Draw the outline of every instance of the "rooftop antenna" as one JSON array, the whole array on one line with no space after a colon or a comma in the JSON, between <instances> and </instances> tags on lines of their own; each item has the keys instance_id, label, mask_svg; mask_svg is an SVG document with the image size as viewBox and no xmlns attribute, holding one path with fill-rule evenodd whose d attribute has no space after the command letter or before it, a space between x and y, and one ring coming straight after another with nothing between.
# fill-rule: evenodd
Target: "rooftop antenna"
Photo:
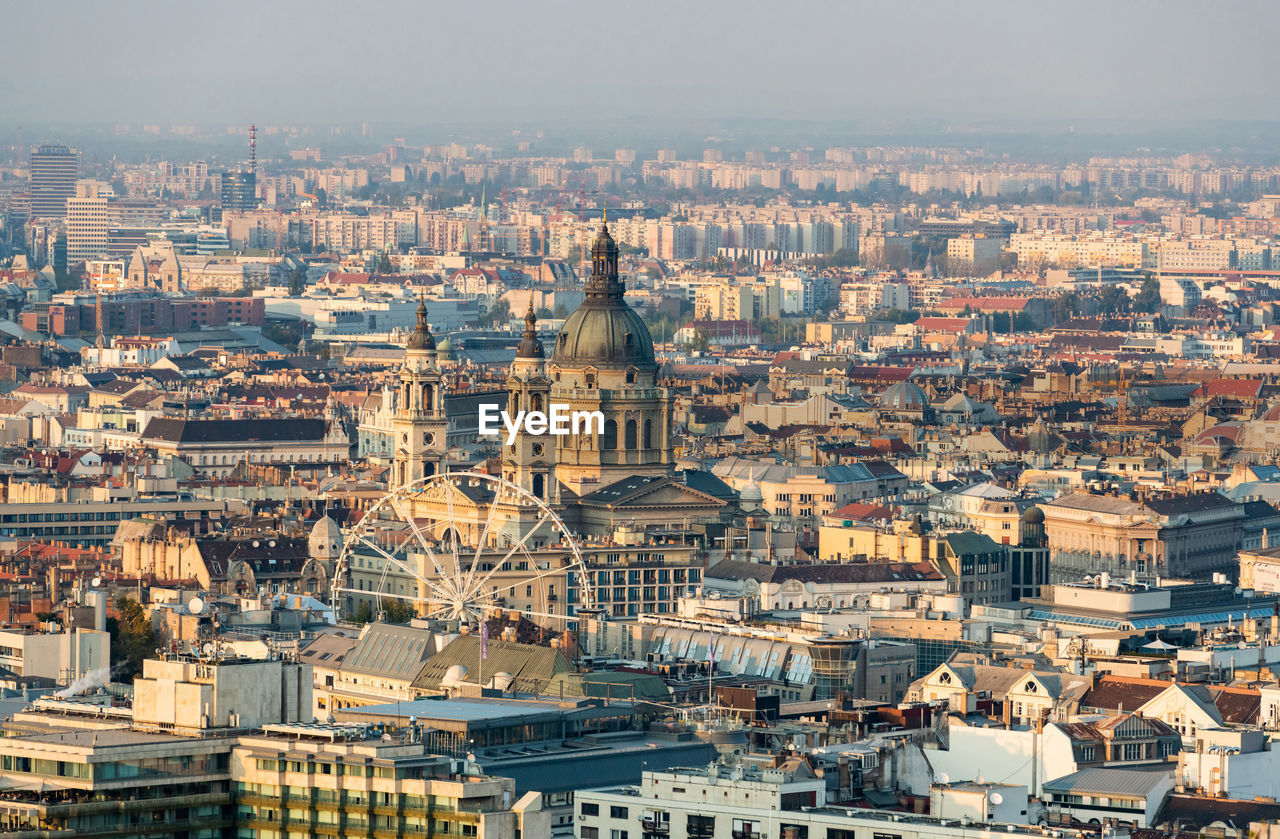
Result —
<instances>
[{"instance_id":1,"label":"rooftop antenna","mask_svg":"<svg viewBox=\"0 0 1280 839\"><path fill-rule=\"evenodd\" d=\"M249 157L250 171L256 174L256 125L251 125L249 133Z\"/></svg>"}]
</instances>

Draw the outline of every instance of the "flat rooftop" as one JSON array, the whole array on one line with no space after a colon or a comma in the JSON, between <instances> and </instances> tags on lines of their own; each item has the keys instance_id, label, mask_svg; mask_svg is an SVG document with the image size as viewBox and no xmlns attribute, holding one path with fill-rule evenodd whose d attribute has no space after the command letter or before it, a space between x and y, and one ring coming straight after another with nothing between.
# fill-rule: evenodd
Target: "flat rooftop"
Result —
<instances>
[{"instance_id":1,"label":"flat rooftop","mask_svg":"<svg viewBox=\"0 0 1280 839\"><path fill-rule=\"evenodd\" d=\"M480 699L453 699L439 700L427 699L348 708L342 710L343 715L376 717L381 718L393 717L406 718L412 716L420 720L444 720L472 723L482 722L515 721L526 717L547 715L558 716L577 709L552 702L484 698Z\"/></svg>"}]
</instances>

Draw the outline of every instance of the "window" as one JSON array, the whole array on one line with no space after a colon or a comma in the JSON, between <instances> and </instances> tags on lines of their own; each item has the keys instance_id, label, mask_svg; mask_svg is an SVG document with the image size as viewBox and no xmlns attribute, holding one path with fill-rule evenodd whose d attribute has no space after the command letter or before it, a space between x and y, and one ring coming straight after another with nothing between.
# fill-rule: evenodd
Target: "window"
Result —
<instances>
[{"instance_id":1,"label":"window","mask_svg":"<svg viewBox=\"0 0 1280 839\"><path fill-rule=\"evenodd\" d=\"M599 832L598 828L591 826L584 826L586 825L580 827L580 833L581 839L599 839Z\"/></svg>"},{"instance_id":2,"label":"window","mask_svg":"<svg viewBox=\"0 0 1280 839\"><path fill-rule=\"evenodd\" d=\"M617 806L610 806L610 819L627 819L629 815L627 807Z\"/></svg>"},{"instance_id":3,"label":"window","mask_svg":"<svg viewBox=\"0 0 1280 839\"><path fill-rule=\"evenodd\" d=\"M625 830L611 829L610 839L628 839L628 832Z\"/></svg>"},{"instance_id":4,"label":"window","mask_svg":"<svg viewBox=\"0 0 1280 839\"><path fill-rule=\"evenodd\" d=\"M580 811L582 816L599 816L599 805L594 803L582 802Z\"/></svg>"}]
</instances>

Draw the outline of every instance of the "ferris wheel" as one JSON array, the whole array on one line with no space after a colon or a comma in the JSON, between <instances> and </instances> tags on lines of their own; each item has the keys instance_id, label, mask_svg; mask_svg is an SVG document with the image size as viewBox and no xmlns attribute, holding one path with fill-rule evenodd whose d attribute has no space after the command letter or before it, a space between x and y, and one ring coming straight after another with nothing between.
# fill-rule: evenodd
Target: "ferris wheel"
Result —
<instances>
[{"instance_id":1,"label":"ferris wheel","mask_svg":"<svg viewBox=\"0 0 1280 839\"><path fill-rule=\"evenodd\" d=\"M546 502L508 480L484 473L465 471L438 474L390 491L370 507L358 522L344 530L344 545L334 569L330 601L336 615L353 610L356 603L380 603L386 598L410 602L419 616L477 622L494 610L512 610L531 617L554 620L573 620L574 613L593 606L591 578L575 537Z\"/></svg>"}]
</instances>

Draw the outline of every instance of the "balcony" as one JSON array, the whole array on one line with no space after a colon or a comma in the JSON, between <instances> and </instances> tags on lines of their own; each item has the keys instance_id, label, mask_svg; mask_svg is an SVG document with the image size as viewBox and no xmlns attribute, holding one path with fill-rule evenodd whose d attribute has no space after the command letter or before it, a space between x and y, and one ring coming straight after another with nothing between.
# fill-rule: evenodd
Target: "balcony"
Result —
<instances>
[{"instance_id":1,"label":"balcony","mask_svg":"<svg viewBox=\"0 0 1280 839\"><path fill-rule=\"evenodd\" d=\"M646 834L663 835L669 835L670 831L670 823L667 821L662 821L646 818L641 820L642 829Z\"/></svg>"}]
</instances>

